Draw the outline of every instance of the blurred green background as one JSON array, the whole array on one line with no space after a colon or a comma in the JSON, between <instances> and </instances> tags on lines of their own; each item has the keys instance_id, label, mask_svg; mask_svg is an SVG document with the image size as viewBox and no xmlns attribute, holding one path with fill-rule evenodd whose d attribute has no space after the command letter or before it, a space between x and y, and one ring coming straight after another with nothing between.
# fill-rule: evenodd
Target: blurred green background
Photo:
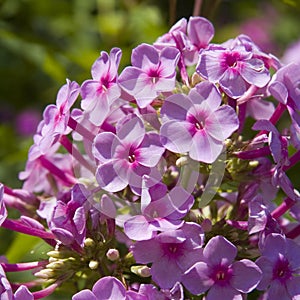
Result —
<instances>
[{"instance_id":1,"label":"blurred green background","mask_svg":"<svg viewBox=\"0 0 300 300\"><path fill-rule=\"evenodd\" d=\"M90 68L102 49L109 52L112 47L120 47L123 52L121 68L130 63L131 50L141 42L152 43L161 35L168 31L169 27L182 17L188 17L193 14L194 1L190 0L84 0L0 0L0 181L12 187L22 187L17 177L19 171L23 170L26 161L28 149L32 142L32 133L41 117L43 109L47 104L54 103L58 89L65 83L66 77L79 83L90 78ZM200 14L211 20L215 27L216 34L213 42L222 42L243 32L251 36L263 50L281 57L288 46L300 39L300 4L298 0L223 0L204 0ZM36 239L29 239L19 235L18 238L10 233L0 230L0 256L5 252L12 263L21 260L30 260L37 255L41 255L44 245L38 243ZM47 299L57 299L57 296L52 296ZM35 251L29 252L33 246ZM59 299L64 299L60 294Z\"/></svg>"}]
</instances>

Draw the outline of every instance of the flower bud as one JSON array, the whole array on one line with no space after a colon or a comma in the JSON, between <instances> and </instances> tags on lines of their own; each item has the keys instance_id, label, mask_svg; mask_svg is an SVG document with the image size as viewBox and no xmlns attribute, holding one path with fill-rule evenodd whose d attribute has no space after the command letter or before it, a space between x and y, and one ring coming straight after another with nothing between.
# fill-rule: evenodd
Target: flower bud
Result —
<instances>
[{"instance_id":1,"label":"flower bud","mask_svg":"<svg viewBox=\"0 0 300 300\"><path fill-rule=\"evenodd\" d=\"M109 249L106 254L106 257L111 261L115 261L119 259L120 255L118 250L116 249Z\"/></svg>"},{"instance_id":2,"label":"flower bud","mask_svg":"<svg viewBox=\"0 0 300 300\"><path fill-rule=\"evenodd\" d=\"M93 270L97 269L99 265L99 262L94 260L91 260L89 263L89 268Z\"/></svg>"},{"instance_id":3,"label":"flower bud","mask_svg":"<svg viewBox=\"0 0 300 300\"><path fill-rule=\"evenodd\" d=\"M131 272L139 276L144 278L149 277L151 276L150 269L148 266L142 265L138 265L140 266L132 266L131 268Z\"/></svg>"}]
</instances>

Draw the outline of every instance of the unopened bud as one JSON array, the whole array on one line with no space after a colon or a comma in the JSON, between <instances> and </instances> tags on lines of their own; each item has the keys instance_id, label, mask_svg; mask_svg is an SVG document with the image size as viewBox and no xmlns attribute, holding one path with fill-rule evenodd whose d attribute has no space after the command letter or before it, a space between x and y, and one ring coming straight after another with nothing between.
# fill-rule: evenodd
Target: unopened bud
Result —
<instances>
[{"instance_id":1,"label":"unopened bud","mask_svg":"<svg viewBox=\"0 0 300 300\"><path fill-rule=\"evenodd\" d=\"M138 265L140 266L132 266L131 268L131 272L139 276L144 278L149 277L151 276L150 269L148 266L142 265Z\"/></svg>"},{"instance_id":2,"label":"unopened bud","mask_svg":"<svg viewBox=\"0 0 300 300\"><path fill-rule=\"evenodd\" d=\"M86 238L84 241L84 246L90 248L95 246L95 241L94 240L90 238Z\"/></svg>"},{"instance_id":3,"label":"unopened bud","mask_svg":"<svg viewBox=\"0 0 300 300\"><path fill-rule=\"evenodd\" d=\"M38 277L39 278L46 279L50 279L55 277L55 272L51 269L43 269L39 271L34 274L34 276Z\"/></svg>"},{"instance_id":4,"label":"unopened bud","mask_svg":"<svg viewBox=\"0 0 300 300\"><path fill-rule=\"evenodd\" d=\"M109 249L106 254L106 257L111 261L115 261L119 259L120 255L118 250L116 249Z\"/></svg>"},{"instance_id":5,"label":"unopened bud","mask_svg":"<svg viewBox=\"0 0 300 300\"><path fill-rule=\"evenodd\" d=\"M99 262L94 260L93 260L89 262L89 268L93 270L97 269L99 265Z\"/></svg>"}]
</instances>

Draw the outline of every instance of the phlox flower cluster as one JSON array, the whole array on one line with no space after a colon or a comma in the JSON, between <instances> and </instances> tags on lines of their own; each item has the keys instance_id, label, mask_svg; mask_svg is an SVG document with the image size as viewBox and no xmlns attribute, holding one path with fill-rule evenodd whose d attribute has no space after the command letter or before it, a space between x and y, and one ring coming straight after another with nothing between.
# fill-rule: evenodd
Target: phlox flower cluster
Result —
<instances>
[{"instance_id":1,"label":"phlox flower cluster","mask_svg":"<svg viewBox=\"0 0 300 300\"><path fill-rule=\"evenodd\" d=\"M58 92L55 104L47 106L33 139L25 169L19 177L23 182L23 189L14 189L0 182L0 227L40 238L48 249L47 255L38 261L22 262L8 262L3 255L0 259L0 299L21 300L41 299L56 291L68 292L73 300L93 299L134 300L198 299L215 300L263 299L276 300L300 299L300 195L296 188L298 182L290 175L300 161L300 64L292 62L286 65L273 55L261 51L248 36L242 35L219 44L213 43L214 26L206 19L198 16L179 21L153 44L141 44L132 50L131 65L119 70L123 50L114 47L109 53L102 51L92 66L91 77L81 84L68 79ZM7 272L27 272L33 273L35 279L25 282L9 282ZM8 212L14 210L19 211L19 219L12 219Z\"/></svg>"}]
</instances>

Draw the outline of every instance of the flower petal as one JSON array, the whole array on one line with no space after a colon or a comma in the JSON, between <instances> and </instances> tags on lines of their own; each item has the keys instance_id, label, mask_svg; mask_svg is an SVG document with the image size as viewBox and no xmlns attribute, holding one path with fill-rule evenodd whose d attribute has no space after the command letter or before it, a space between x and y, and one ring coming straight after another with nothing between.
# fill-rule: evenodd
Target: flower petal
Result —
<instances>
[{"instance_id":1,"label":"flower petal","mask_svg":"<svg viewBox=\"0 0 300 300\"><path fill-rule=\"evenodd\" d=\"M115 160L111 160L99 166L96 172L96 178L98 183L100 187L107 191L111 192L115 192L123 190L128 184L128 173L126 167L124 169L124 164L120 161Z\"/></svg>"},{"instance_id":2,"label":"flower petal","mask_svg":"<svg viewBox=\"0 0 300 300\"><path fill-rule=\"evenodd\" d=\"M214 280L210 277L210 273L211 271L207 264L203 262L198 262L192 267L186 271L182 278L182 282L183 284L192 294L197 295L205 292L214 284Z\"/></svg>"},{"instance_id":3,"label":"flower petal","mask_svg":"<svg viewBox=\"0 0 300 300\"><path fill-rule=\"evenodd\" d=\"M247 259L242 259L244 260L237 261L233 263L232 268L233 272L233 276L230 281L230 283L233 287L239 291L244 293L248 293L253 290L257 286L260 281L262 276L261 277L262 272L258 266L253 262Z\"/></svg>"},{"instance_id":4,"label":"flower petal","mask_svg":"<svg viewBox=\"0 0 300 300\"><path fill-rule=\"evenodd\" d=\"M192 144L192 136L189 131L191 125L187 122L169 121L168 122L163 124L160 131L161 139L162 144L169 150L176 153L184 153L190 150L190 148Z\"/></svg>"},{"instance_id":5,"label":"flower petal","mask_svg":"<svg viewBox=\"0 0 300 300\"><path fill-rule=\"evenodd\" d=\"M239 121L236 113L233 108L227 105L223 105L211 114L205 121L205 129L208 134L217 140L222 141L223 141L231 135L234 131L238 129L239 123Z\"/></svg>"},{"instance_id":6,"label":"flower petal","mask_svg":"<svg viewBox=\"0 0 300 300\"><path fill-rule=\"evenodd\" d=\"M207 163L212 163L215 161L222 151L223 147L223 143L220 141L216 140L213 138L208 134L207 134L206 130L200 130L196 132L196 133L193 137L192 141L192 145L191 145L189 154L191 158L195 160L200 161Z\"/></svg>"},{"instance_id":7,"label":"flower petal","mask_svg":"<svg viewBox=\"0 0 300 300\"><path fill-rule=\"evenodd\" d=\"M216 236L212 238L211 238L205 247L203 251L203 254L209 264L209 265L213 266L220 265L221 263L227 266L229 266L237 255L237 250L235 246L225 238L222 236Z\"/></svg>"}]
</instances>

